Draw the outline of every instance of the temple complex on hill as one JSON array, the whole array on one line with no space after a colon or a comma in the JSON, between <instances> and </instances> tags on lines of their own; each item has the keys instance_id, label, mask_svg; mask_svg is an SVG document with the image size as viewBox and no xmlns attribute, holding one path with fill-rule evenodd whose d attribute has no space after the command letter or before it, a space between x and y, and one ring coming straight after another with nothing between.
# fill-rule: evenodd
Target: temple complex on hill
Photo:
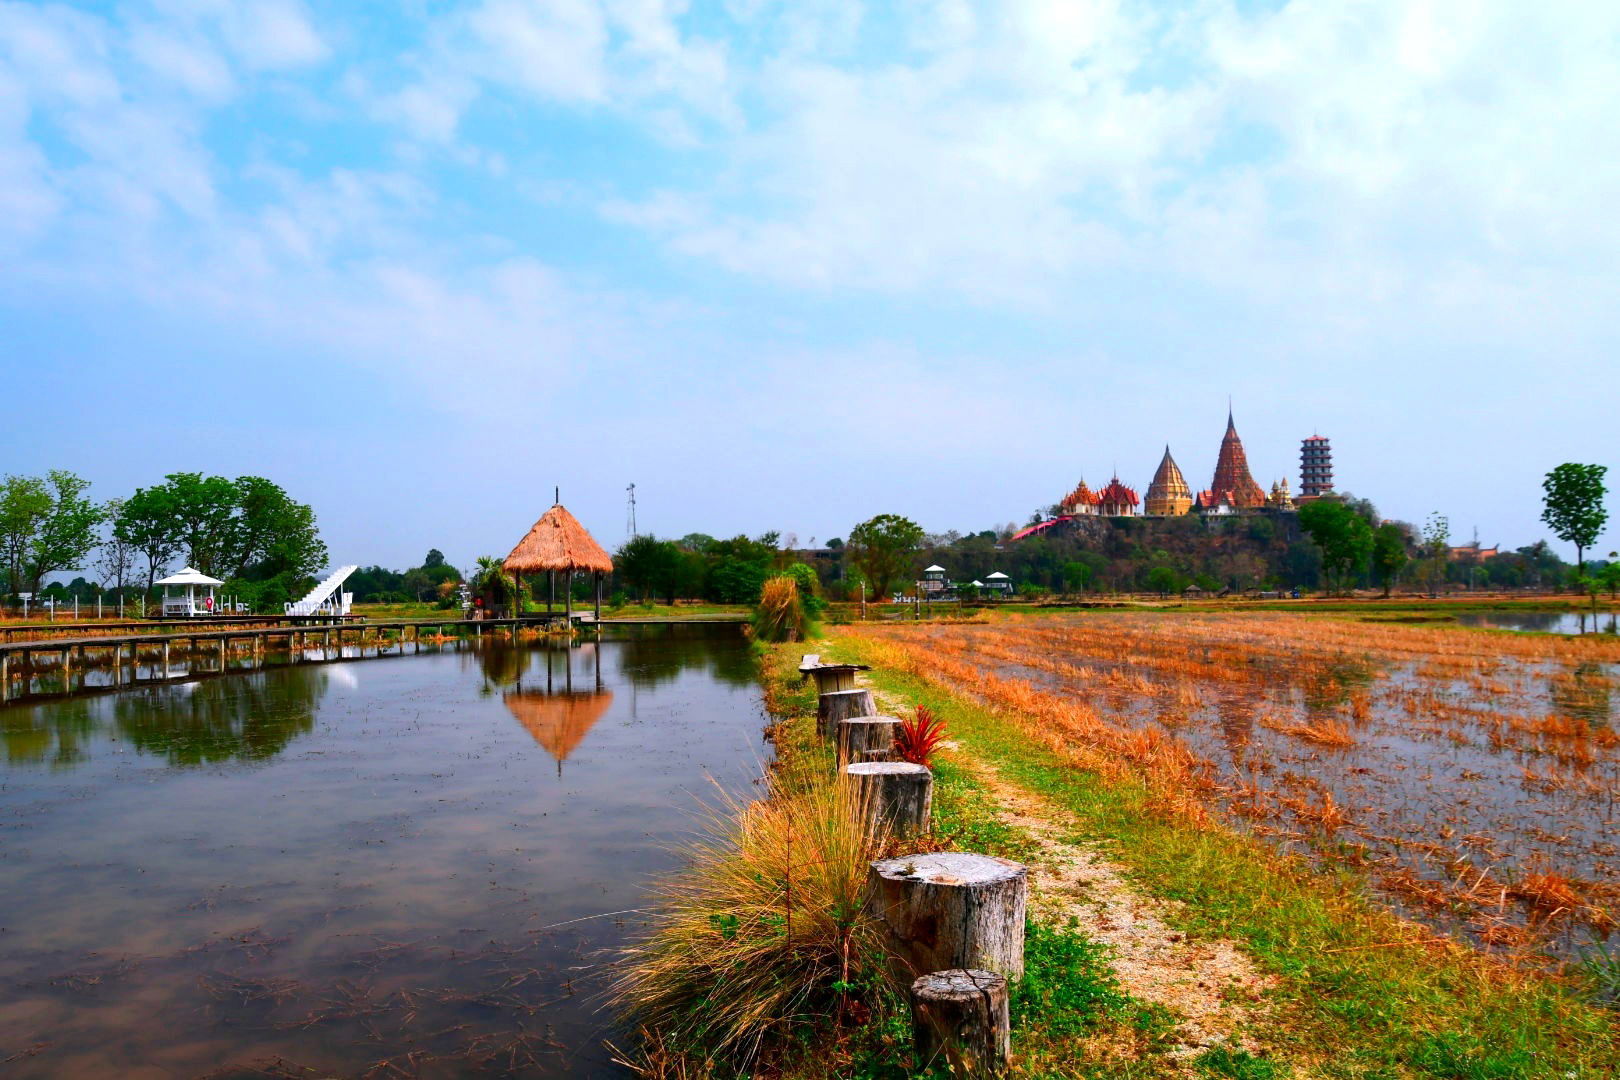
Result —
<instances>
[{"instance_id":1,"label":"temple complex on hill","mask_svg":"<svg viewBox=\"0 0 1620 1080\"><path fill-rule=\"evenodd\" d=\"M1286 478L1275 481L1268 492L1254 480L1230 408L1227 427L1221 442L1210 488L1196 492L1190 488L1168 445L1143 499L1139 499L1136 490L1122 483L1116 474L1104 488L1092 490L1084 479L1054 507L1056 516L1020 532L1015 539L1040 531L1054 524L1083 516L1120 517L1141 514L1148 516L1177 516L1189 513L1215 515L1292 510L1302 503L1332 492L1331 452L1327 438L1315 434L1302 443L1301 497L1293 496Z\"/></svg>"}]
</instances>

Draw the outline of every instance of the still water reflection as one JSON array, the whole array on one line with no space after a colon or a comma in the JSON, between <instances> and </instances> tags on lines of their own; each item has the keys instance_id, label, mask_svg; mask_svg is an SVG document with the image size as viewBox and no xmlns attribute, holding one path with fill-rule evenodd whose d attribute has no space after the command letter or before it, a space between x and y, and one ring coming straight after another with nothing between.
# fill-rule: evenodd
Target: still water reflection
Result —
<instances>
[{"instance_id":1,"label":"still water reflection","mask_svg":"<svg viewBox=\"0 0 1620 1080\"><path fill-rule=\"evenodd\" d=\"M1455 617L1460 625L1519 631L1530 631L1576 635L1605 633L1610 634L1620 633L1620 613L1612 612L1508 612L1459 614Z\"/></svg>"},{"instance_id":2,"label":"still water reflection","mask_svg":"<svg viewBox=\"0 0 1620 1080\"><path fill-rule=\"evenodd\" d=\"M633 909L710 777L745 791L763 758L760 702L746 645L733 628L650 630L574 649L489 647L385 660L283 668L195 683L0 709L0 877L8 908L0 926L0 1056L8 1076L611 1075L609 1024L592 999L594 958L638 925Z\"/></svg>"}]
</instances>

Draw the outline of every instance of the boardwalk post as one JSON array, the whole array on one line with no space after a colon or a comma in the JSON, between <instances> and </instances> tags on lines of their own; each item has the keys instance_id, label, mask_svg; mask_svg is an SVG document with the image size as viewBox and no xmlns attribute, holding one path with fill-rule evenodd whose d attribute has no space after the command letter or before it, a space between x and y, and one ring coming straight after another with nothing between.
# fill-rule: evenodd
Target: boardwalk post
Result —
<instances>
[{"instance_id":1,"label":"boardwalk post","mask_svg":"<svg viewBox=\"0 0 1620 1080\"><path fill-rule=\"evenodd\" d=\"M822 738L830 740L836 737L837 725L842 720L853 717L875 715L877 711L870 691L857 689L831 692L818 696L817 731Z\"/></svg>"},{"instance_id":2,"label":"boardwalk post","mask_svg":"<svg viewBox=\"0 0 1620 1080\"><path fill-rule=\"evenodd\" d=\"M911 985L911 1012L914 1043L920 1067L927 1069L937 1064L946 1064L953 1076L986 1077L1002 1074L1010 1057L1010 1026L1008 982L1003 975L979 969L955 969L922 975Z\"/></svg>"},{"instance_id":3,"label":"boardwalk post","mask_svg":"<svg viewBox=\"0 0 1620 1080\"><path fill-rule=\"evenodd\" d=\"M170 676L170 642L166 640L162 643L162 676L164 680L168 680Z\"/></svg>"},{"instance_id":4,"label":"boardwalk post","mask_svg":"<svg viewBox=\"0 0 1620 1080\"><path fill-rule=\"evenodd\" d=\"M9 653L0 653L0 703L6 702L9 698Z\"/></svg>"},{"instance_id":5,"label":"boardwalk post","mask_svg":"<svg viewBox=\"0 0 1620 1080\"><path fill-rule=\"evenodd\" d=\"M843 767L843 776L853 787L855 814L874 831L880 829L900 835L924 831L929 827L931 809L932 773L927 767L913 763L892 761L857 761Z\"/></svg>"},{"instance_id":6,"label":"boardwalk post","mask_svg":"<svg viewBox=\"0 0 1620 1080\"><path fill-rule=\"evenodd\" d=\"M1027 868L1010 860L980 854L943 852L900 856L872 862L867 887L868 907L884 925L899 970L908 977L957 968L984 969L1016 979L1024 972L1024 929L1027 899Z\"/></svg>"},{"instance_id":7,"label":"boardwalk post","mask_svg":"<svg viewBox=\"0 0 1620 1080\"><path fill-rule=\"evenodd\" d=\"M227 649L228 635L222 635L218 640L218 669L221 674L225 673L227 669Z\"/></svg>"}]
</instances>

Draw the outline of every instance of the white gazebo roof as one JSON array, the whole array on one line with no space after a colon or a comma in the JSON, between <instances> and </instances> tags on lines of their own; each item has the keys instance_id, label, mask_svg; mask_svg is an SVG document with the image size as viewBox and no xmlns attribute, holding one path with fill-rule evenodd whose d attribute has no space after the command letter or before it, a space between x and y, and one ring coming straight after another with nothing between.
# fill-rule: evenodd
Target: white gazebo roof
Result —
<instances>
[{"instance_id":1,"label":"white gazebo roof","mask_svg":"<svg viewBox=\"0 0 1620 1080\"><path fill-rule=\"evenodd\" d=\"M931 565L925 568L924 573L936 572L945 572L945 568L936 564L937 565Z\"/></svg>"},{"instance_id":2,"label":"white gazebo roof","mask_svg":"<svg viewBox=\"0 0 1620 1080\"><path fill-rule=\"evenodd\" d=\"M988 580L1008 580L1008 575L1001 572L995 572L988 575Z\"/></svg>"},{"instance_id":3,"label":"white gazebo roof","mask_svg":"<svg viewBox=\"0 0 1620 1080\"><path fill-rule=\"evenodd\" d=\"M185 567L179 572L153 583L159 585L208 585L213 586L224 585L223 581L208 576L190 567Z\"/></svg>"},{"instance_id":4,"label":"white gazebo roof","mask_svg":"<svg viewBox=\"0 0 1620 1080\"><path fill-rule=\"evenodd\" d=\"M971 584L976 587L984 587L984 582L975 579Z\"/></svg>"}]
</instances>

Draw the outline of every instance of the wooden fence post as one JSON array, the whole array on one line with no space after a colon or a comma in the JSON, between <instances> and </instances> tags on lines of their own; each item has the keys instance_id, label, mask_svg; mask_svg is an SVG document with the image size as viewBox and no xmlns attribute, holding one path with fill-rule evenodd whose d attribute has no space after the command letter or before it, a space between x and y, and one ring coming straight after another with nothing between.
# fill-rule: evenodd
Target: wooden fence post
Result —
<instances>
[{"instance_id":1,"label":"wooden fence post","mask_svg":"<svg viewBox=\"0 0 1620 1080\"><path fill-rule=\"evenodd\" d=\"M872 862L868 880L868 906L886 927L891 951L901 973L907 977L953 969L984 969L1016 979L1024 970L1023 946L1027 896L1027 868L1010 860L979 854L946 852L902 856Z\"/></svg>"},{"instance_id":2,"label":"wooden fence post","mask_svg":"<svg viewBox=\"0 0 1620 1080\"><path fill-rule=\"evenodd\" d=\"M1010 1057L1010 1023L1008 981L1003 975L979 969L955 969L922 975L911 985L911 1011L914 1043L920 1067L926 1069L937 1064L947 1064L954 1076L987 1077L1003 1073Z\"/></svg>"}]
</instances>

